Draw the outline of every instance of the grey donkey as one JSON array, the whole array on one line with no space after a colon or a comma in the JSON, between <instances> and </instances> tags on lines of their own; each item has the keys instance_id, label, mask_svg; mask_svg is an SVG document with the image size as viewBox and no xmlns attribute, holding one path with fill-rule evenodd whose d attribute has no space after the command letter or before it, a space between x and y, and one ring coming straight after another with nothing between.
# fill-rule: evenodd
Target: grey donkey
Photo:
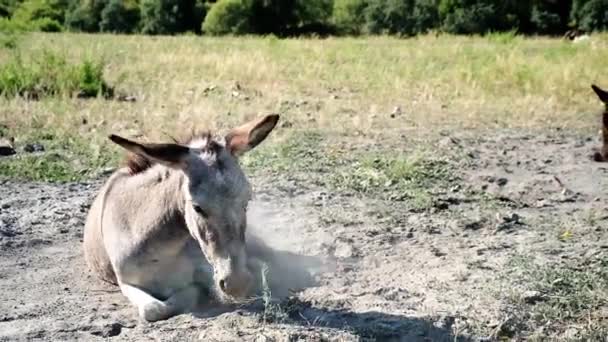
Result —
<instances>
[{"instance_id":1,"label":"grey donkey","mask_svg":"<svg viewBox=\"0 0 608 342\"><path fill-rule=\"evenodd\" d=\"M279 115L268 115L231 130L223 137L215 138L208 132L193 135L182 143L138 143L113 134L109 138L129 152L128 164L112 174L95 199L88 214L84 234L84 255L89 268L103 280L119 286L121 291L137 309L140 317L148 321L162 320L192 309L206 297L199 284L207 283L220 300L230 301L248 296L254 286L254 278L248 264L248 256L255 254L264 259L261 241L246 243L247 207L252 195L252 190L247 178L239 165L238 158L261 143L275 127L279 119Z\"/></svg>"}]
</instances>

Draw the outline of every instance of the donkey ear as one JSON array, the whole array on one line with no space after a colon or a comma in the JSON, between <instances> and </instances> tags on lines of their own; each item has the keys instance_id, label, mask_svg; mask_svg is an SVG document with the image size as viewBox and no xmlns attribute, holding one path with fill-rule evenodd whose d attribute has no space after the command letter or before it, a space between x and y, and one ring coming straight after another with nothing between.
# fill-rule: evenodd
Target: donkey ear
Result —
<instances>
[{"instance_id":1,"label":"donkey ear","mask_svg":"<svg viewBox=\"0 0 608 342\"><path fill-rule=\"evenodd\" d=\"M591 86L599 98L603 103L608 104L608 93L597 86L593 84Z\"/></svg>"},{"instance_id":2,"label":"donkey ear","mask_svg":"<svg viewBox=\"0 0 608 342\"><path fill-rule=\"evenodd\" d=\"M279 119L279 114L272 114L255 120L233 129L226 135L226 148L235 156L240 156L254 148L264 140L275 127Z\"/></svg>"},{"instance_id":3,"label":"donkey ear","mask_svg":"<svg viewBox=\"0 0 608 342\"><path fill-rule=\"evenodd\" d=\"M188 147L177 144L164 144L142 143L138 143L113 134L109 136L110 140L131 152L146 158L152 161L174 168L183 168L190 151Z\"/></svg>"}]
</instances>

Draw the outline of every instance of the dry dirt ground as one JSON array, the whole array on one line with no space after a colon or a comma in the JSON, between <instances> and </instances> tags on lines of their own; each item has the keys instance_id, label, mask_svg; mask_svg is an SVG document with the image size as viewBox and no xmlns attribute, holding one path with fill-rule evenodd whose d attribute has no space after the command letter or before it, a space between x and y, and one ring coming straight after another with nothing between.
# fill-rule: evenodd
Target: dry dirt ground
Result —
<instances>
[{"instance_id":1,"label":"dry dirt ground","mask_svg":"<svg viewBox=\"0 0 608 342\"><path fill-rule=\"evenodd\" d=\"M445 161L445 169L430 168L419 172L445 172L441 180L401 197L399 188L386 183L375 189L360 190L365 178L336 178L338 168L347 177L350 165L315 162L314 148L301 144L297 158L312 158L308 169L257 169L250 172L256 195L250 210L252 229L273 247L320 258L331 268L309 270L316 282L284 298L227 309L214 307L151 324L139 321L135 311L117 290L100 284L86 269L81 249L83 227L86 211L103 179L77 184L42 184L4 180L0 186L0 340L48 340L187 341L475 341L541 339L607 339L608 309L606 301L608 254L608 164L592 162L587 155L598 142L594 135L552 130L537 131L493 130L487 131L438 132L414 137L405 134L392 140L391 151L407 153L422 148ZM316 142L344 152L373 150L385 142L374 137L338 138Z\"/></svg>"}]
</instances>

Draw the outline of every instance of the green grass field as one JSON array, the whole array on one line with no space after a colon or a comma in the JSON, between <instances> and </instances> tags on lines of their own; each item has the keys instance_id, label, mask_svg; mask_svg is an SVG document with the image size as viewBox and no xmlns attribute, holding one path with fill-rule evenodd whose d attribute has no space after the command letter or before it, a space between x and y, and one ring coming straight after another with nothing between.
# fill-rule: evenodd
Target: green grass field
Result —
<instances>
[{"instance_id":1,"label":"green grass field","mask_svg":"<svg viewBox=\"0 0 608 342\"><path fill-rule=\"evenodd\" d=\"M27 169L23 176L36 179L68 179L77 175L87 175L116 158L108 149L107 133L119 133L133 137L144 136L148 139L162 139L181 130L203 126L221 129L247 118L271 112L281 113L293 129L333 131L344 135L367 134L442 128L535 127L587 128L596 124L594 114L599 106L588 86L594 82L603 85L601 71L607 68L608 35L593 36L593 40L576 44L564 40L541 38L523 38L507 34L490 35L485 37L427 36L410 39L379 37L355 39L296 39L280 40L273 37L217 38L191 36L163 37L68 34L29 34L14 38L0 50L0 63L12 63L18 56L24 64L49 52L77 65L86 60L104 64L104 79L121 94L136 97L136 102L96 99L83 100L65 95L52 96L35 101L12 97L0 98L0 118L4 134L14 136L18 143L43 139L51 147L66 147L70 154L64 158L43 161L56 165L57 174L45 175L32 169L32 161L25 158L12 165L0 166L0 175L11 175Z\"/></svg>"}]
</instances>

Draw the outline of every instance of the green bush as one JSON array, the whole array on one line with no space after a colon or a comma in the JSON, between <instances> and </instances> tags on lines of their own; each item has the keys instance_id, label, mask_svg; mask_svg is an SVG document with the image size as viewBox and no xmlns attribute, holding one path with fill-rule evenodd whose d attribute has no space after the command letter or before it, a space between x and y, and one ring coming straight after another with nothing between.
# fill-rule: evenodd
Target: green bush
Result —
<instances>
[{"instance_id":1,"label":"green bush","mask_svg":"<svg viewBox=\"0 0 608 342\"><path fill-rule=\"evenodd\" d=\"M7 34L9 33L13 33L27 31L28 29L28 25L22 22L18 22L14 20L6 18L0 18L0 32Z\"/></svg>"},{"instance_id":2,"label":"green bush","mask_svg":"<svg viewBox=\"0 0 608 342\"><path fill-rule=\"evenodd\" d=\"M5 17L10 18L15 10L21 2L20 0L0 0L0 17Z\"/></svg>"},{"instance_id":3,"label":"green bush","mask_svg":"<svg viewBox=\"0 0 608 342\"><path fill-rule=\"evenodd\" d=\"M101 95L105 97L109 97L113 96L113 88L109 87L103 78L103 64L99 63L94 63L90 61L86 60L79 66L77 71L78 83L78 97L95 97Z\"/></svg>"},{"instance_id":4,"label":"green bush","mask_svg":"<svg viewBox=\"0 0 608 342\"><path fill-rule=\"evenodd\" d=\"M60 23L53 19L49 18L40 18L42 19L37 19L31 22L31 28L37 31L48 32L59 32L63 31L63 27Z\"/></svg>"},{"instance_id":5,"label":"green bush","mask_svg":"<svg viewBox=\"0 0 608 342\"><path fill-rule=\"evenodd\" d=\"M205 15L205 9L204 2L200 0L141 0L140 4L142 33L151 34L171 34L191 31L196 32L200 32L203 19Z\"/></svg>"},{"instance_id":6,"label":"green bush","mask_svg":"<svg viewBox=\"0 0 608 342\"><path fill-rule=\"evenodd\" d=\"M101 14L107 2L103 0L85 0L83 1L72 1L66 14L65 21L66 26L71 30L89 32L98 32L100 29Z\"/></svg>"},{"instance_id":7,"label":"green bush","mask_svg":"<svg viewBox=\"0 0 608 342\"><path fill-rule=\"evenodd\" d=\"M458 34L468 34L485 33L493 31L504 31L519 30L526 31L529 25L532 7L530 1L511 0L507 1L493 0L441 0L438 8L440 16L442 20L442 28L448 32Z\"/></svg>"},{"instance_id":8,"label":"green bush","mask_svg":"<svg viewBox=\"0 0 608 342\"><path fill-rule=\"evenodd\" d=\"M375 34L384 34L413 35L419 33L423 33L439 25L438 0L411 0L407 1L397 0L336 0L334 3L333 22L340 32L350 34L364 33Z\"/></svg>"},{"instance_id":9,"label":"green bush","mask_svg":"<svg viewBox=\"0 0 608 342\"><path fill-rule=\"evenodd\" d=\"M104 32L125 33L131 33L136 31L140 18L140 14L138 5L135 1L115 0L110 0L101 12L100 30Z\"/></svg>"},{"instance_id":10,"label":"green bush","mask_svg":"<svg viewBox=\"0 0 608 342\"><path fill-rule=\"evenodd\" d=\"M563 34L568 28L568 23L571 10L572 1L534 0L531 11L531 32L554 35L559 34Z\"/></svg>"},{"instance_id":11,"label":"green bush","mask_svg":"<svg viewBox=\"0 0 608 342\"><path fill-rule=\"evenodd\" d=\"M251 25L253 32L261 34L274 34L280 36L291 35L301 33L310 33L310 28L316 28L320 31L331 31L329 27L329 20L331 16L332 8L332 0L251 0Z\"/></svg>"},{"instance_id":12,"label":"green bush","mask_svg":"<svg viewBox=\"0 0 608 342\"><path fill-rule=\"evenodd\" d=\"M593 31L602 31L608 29L608 0L574 0L571 14L571 18L577 28L590 32Z\"/></svg>"},{"instance_id":13,"label":"green bush","mask_svg":"<svg viewBox=\"0 0 608 342\"><path fill-rule=\"evenodd\" d=\"M362 33L362 29L365 23L364 11L367 4L367 0L335 0L333 9L332 20L333 23L341 33L352 34L357 34Z\"/></svg>"},{"instance_id":14,"label":"green bush","mask_svg":"<svg viewBox=\"0 0 608 342\"><path fill-rule=\"evenodd\" d=\"M63 22L65 16L65 12L67 8L67 2L63 0L27 0L19 5L13 13L12 19L20 22L27 23L42 19L50 19L59 23Z\"/></svg>"},{"instance_id":15,"label":"green bush","mask_svg":"<svg viewBox=\"0 0 608 342\"><path fill-rule=\"evenodd\" d=\"M375 34L382 33L404 35L412 35L427 31L438 23L438 13L436 9L437 4L429 0L411 0L407 1L399 0L368 0L368 4L364 10L365 25L364 26L367 33Z\"/></svg>"},{"instance_id":16,"label":"green bush","mask_svg":"<svg viewBox=\"0 0 608 342\"><path fill-rule=\"evenodd\" d=\"M221 0L214 5L213 5L205 18L202 27L203 32L214 35L231 34L241 34L251 32L250 20L251 12L251 6L247 0Z\"/></svg>"},{"instance_id":17,"label":"green bush","mask_svg":"<svg viewBox=\"0 0 608 342\"><path fill-rule=\"evenodd\" d=\"M85 61L76 65L71 65L62 57L49 52L45 52L29 60L24 60L19 54L15 54L9 62L0 66L0 95L6 97L20 96L30 99L38 99L43 97L60 95L86 97L101 95L106 96L113 96L113 89L109 87L103 78L103 65Z\"/></svg>"}]
</instances>

